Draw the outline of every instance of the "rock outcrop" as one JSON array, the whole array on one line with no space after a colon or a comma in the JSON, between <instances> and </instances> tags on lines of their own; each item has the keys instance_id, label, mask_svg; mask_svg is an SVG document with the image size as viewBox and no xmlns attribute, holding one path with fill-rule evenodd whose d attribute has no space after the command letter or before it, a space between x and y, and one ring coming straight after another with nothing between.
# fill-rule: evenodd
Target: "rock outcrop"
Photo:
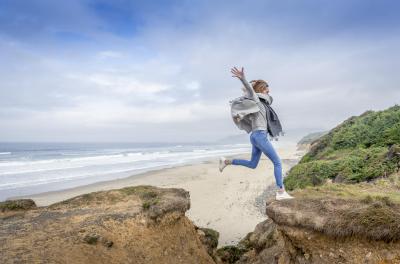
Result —
<instances>
[{"instance_id":1,"label":"rock outcrop","mask_svg":"<svg viewBox=\"0 0 400 264\"><path fill-rule=\"evenodd\" d=\"M148 186L138 186L115 190L85 194L47 207L37 208L33 202L28 200L18 201L10 201L0 204L0 255L1 263L147 263L215 263L207 252L212 252L216 246L215 241L210 238L212 232L208 230L200 232L185 215L190 206L189 193L182 189L164 189Z\"/></svg>"},{"instance_id":2,"label":"rock outcrop","mask_svg":"<svg viewBox=\"0 0 400 264\"><path fill-rule=\"evenodd\" d=\"M189 193L182 189L166 189L147 186L139 186L82 195L47 207L36 207L32 200L19 200L0 203L0 255L1 263L147 263L151 264L166 263L192 263L281 264L400 263L400 197L398 193L399 179L400 175L371 184L347 185L332 184L293 192L295 199L279 201L270 200L265 208L269 218L262 222L237 245L218 248L218 232L210 229L195 226L185 215L190 206Z\"/></svg>"},{"instance_id":3,"label":"rock outcrop","mask_svg":"<svg viewBox=\"0 0 400 264\"><path fill-rule=\"evenodd\" d=\"M282 263L286 264L297 263L301 264L310 263L320 264L343 263L400 263L400 207L388 199L372 198L360 200L344 199L328 197L324 199L314 199L301 197L291 200L273 201L268 204L266 211L269 219L257 225L254 232L248 234L236 247L242 252L237 261L229 262L239 264Z\"/></svg>"},{"instance_id":4,"label":"rock outcrop","mask_svg":"<svg viewBox=\"0 0 400 264\"><path fill-rule=\"evenodd\" d=\"M321 137L328 132L325 131L323 132L317 132L308 134L302 138L298 141L297 146L298 150L301 150L306 151L310 150L312 144Z\"/></svg>"}]
</instances>

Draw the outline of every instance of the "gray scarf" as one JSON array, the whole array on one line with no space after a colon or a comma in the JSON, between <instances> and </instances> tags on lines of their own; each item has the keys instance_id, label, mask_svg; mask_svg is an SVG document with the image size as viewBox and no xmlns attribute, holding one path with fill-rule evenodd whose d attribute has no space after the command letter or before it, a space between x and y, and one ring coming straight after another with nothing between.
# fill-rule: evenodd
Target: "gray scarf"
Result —
<instances>
[{"instance_id":1,"label":"gray scarf","mask_svg":"<svg viewBox=\"0 0 400 264\"><path fill-rule=\"evenodd\" d=\"M276 138L281 135L282 135L283 137L284 133L282 129L282 126L278 117L276 113L272 108L269 103L265 98L259 97L262 103L265 108L266 113L267 125L267 130L269 134L272 138Z\"/></svg>"}]
</instances>

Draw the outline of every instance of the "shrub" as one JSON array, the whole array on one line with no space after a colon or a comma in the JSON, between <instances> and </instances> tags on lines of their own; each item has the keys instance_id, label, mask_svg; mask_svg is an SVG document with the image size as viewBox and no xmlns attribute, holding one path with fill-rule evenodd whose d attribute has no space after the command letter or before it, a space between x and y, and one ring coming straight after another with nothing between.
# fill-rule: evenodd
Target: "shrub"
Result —
<instances>
[{"instance_id":1,"label":"shrub","mask_svg":"<svg viewBox=\"0 0 400 264\"><path fill-rule=\"evenodd\" d=\"M399 167L400 158L398 154L389 153L389 148L394 145L400 145L400 106L396 105L386 110L376 112L372 111L368 111L357 117L352 117L348 119L317 140L312 146L309 152L302 158L300 162L289 171L288 176L285 180L286 188L290 190L297 188L303 188L307 186L314 186L323 184L328 179L335 179L349 183L355 183L365 181L369 181L382 176L386 176L396 171Z\"/></svg>"}]
</instances>

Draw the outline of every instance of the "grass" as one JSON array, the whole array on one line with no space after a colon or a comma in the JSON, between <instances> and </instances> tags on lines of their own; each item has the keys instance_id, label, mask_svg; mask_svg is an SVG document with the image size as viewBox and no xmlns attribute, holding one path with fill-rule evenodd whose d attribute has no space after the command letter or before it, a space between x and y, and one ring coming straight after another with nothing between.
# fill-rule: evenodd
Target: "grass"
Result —
<instances>
[{"instance_id":1,"label":"grass","mask_svg":"<svg viewBox=\"0 0 400 264\"><path fill-rule=\"evenodd\" d=\"M134 196L139 197L142 201L142 209L148 209L152 206L160 202L160 192L157 188L150 186L143 185L141 186L137 186L127 187L120 189L105 191L94 192L85 194L51 205L52 208L56 208L60 206L66 206L70 207L95 204L113 204L119 201L125 201L126 199L130 199L130 196Z\"/></svg>"},{"instance_id":2,"label":"grass","mask_svg":"<svg viewBox=\"0 0 400 264\"><path fill-rule=\"evenodd\" d=\"M146 195L149 193L154 193L154 187L147 185L140 185L142 186L137 186L127 187L120 189L116 190L122 194L127 195L125 196L136 195L141 196Z\"/></svg>"},{"instance_id":3,"label":"grass","mask_svg":"<svg viewBox=\"0 0 400 264\"><path fill-rule=\"evenodd\" d=\"M336 237L345 237L358 236L373 240L382 240L387 242L400 241L400 173L390 175L390 178L380 179L370 183L348 184L339 184L333 183L315 187L307 187L290 192L297 198L295 200L282 202L283 206L287 203L291 210L296 212L302 216L291 222L288 220L289 216L278 211L273 213L272 218L282 224L288 224L311 229ZM321 216L324 220L322 222L315 219L320 218Z\"/></svg>"},{"instance_id":4,"label":"grass","mask_svg":"<svg viewBox=\"0 0 400 264\"><path fill-rule=\"evenodd\" d=\"M209 241L210 245L212 248L216 248L218 245L219 233L216 231L212 229L208 228L200 228L205 234L206 239Z\"/></svg>"},{"instance_id":5,"label":"grass","mask_svg":"<svg viewBox=\"0 0 400 264\"><path fill-rule=\"evenodd\" d=\"M133 194L137 195L141 198L142 202L142 209L144 210L148 210L152 206L158 204L160 201L159 192L155 191L153 187L149 186L137 186L135 187L129 187L121 189L119 191L126 194L127 195L133 195Z\"/></svg>"},{"instance_id":6,"label":"grass","mask_svg":"<svg viewBox=\"0 0 400 264\"><path fill-rule=\"evenodd\" d=\"M371 199L367 204L367 206L354 206L351 210L343 211L338 219L329 221L336 223L330 224L329 232L335 235L346 236L350 236L355 234L364 236L364 237L375 240L383 240L387 242L400 240L400 211L398 206L391 202L388 197L384 197L384 199L378 200Z\"/></svg>"},{"instance_id":7,"label":"grass","mask_svg":"<svg viewBox=\"0 0 400 264\"><path fill-rule=\"evenodd\" d=\"M96 234L90 234L86 235L83 239L87 244L93 245L97 244L98 240L99 240L100 236Z\"/></svg>"},{"instance_id":8,"label":"grass","mask_svg":"<svg viewBox=\"0 0 400 264\"><path fill-rule=\"evenodd\" d=\"M322 198L327 197L358 200L358 201L372 199L376 200L383 199L390 199L392 202L400 204L400 173L396 173L387 178L383 178L370 182L365 182L357 184L332 183L314 187L307 186L303 190L299 189L292 192L296 197L307 198Z\"/></svg>"},{"instance_id":9,"label":"grass","mask_svg":"<svg viewBox=\"0 0 400 264\"><path fill-rule=\"evenodd\" d=\"M160 198L156 197L155 198L151 198L146 200L143 200L142 204L142 208L145 210L151 209L150 208L151 206L156 205L160 202Z\"/></svg>"},{"instance_id":10,"label":"grass","mask_svg":"<svg viewBox=\"0 0 400 264\"><path fill-rule=\"evenodd\" d=\"M234 246L225 246L221 248L220 247L217 251L217 255L221 258L221 260L227 263L234 263L238 260L240 259L240 258L246 251L238 247Z\"/></svg>"},{"instance_id":11,"label":"grass","mask_svg":"<svg viewBox=\"0 0 400 264\"><path fill-rule=\"evenodd\" d=\"M2 212L11 211L26 210L36 208L36 205L33 200L29 199L21 199L17 200L12 200L1 202L0 203L0 211Z\"/></svg>"},{"instance_id":12,"label":"grass","mask_svg":"<svg viewBox=\"0 0 400 264\"><path fill-rule=\"evenodd\" d=\"M128 187L118 190L121 193L128 196L131 195L136 195L140 197L142 201L142 208L143 210L147 210L149 209L160 202L159 192L156 191L153 186L149 186L143 185L145 186L140 186Z\"/></svg>"},{"instance_id":13,"label":"grass","mask_svg":"<svg viewBox=\"0 0 400 264\"><path fill-rule=\"evenodd\" d=\"M333 237L360 237L372 240L380 240L388 242L396 241L400 241L400 205L391 201L388 197L382 199L370 198L366 200L358 200L335 198L297 198L293 200L281 202L278 208L271 209L267 206L267 215L280 225L285 225L317 231ZM282 206L291 208L287 210L282 210Z\"/></svg>"}]
</instances>

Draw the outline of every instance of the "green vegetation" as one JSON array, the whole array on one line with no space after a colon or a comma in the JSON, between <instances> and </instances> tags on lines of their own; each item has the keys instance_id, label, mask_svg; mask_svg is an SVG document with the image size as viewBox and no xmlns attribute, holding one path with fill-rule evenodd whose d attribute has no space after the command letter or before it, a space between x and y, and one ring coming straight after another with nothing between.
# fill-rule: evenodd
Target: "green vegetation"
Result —
<instances>
[{"instance_id":1,"label":"green vegetation","mask_svg":"<svg viewBox=\"0 0 400 264\"><path fill-rule=\"evenodd\" d=\"M119 201L124 201L131 198L129 196L134 196L139 197L142 201L142 209L149 209L153 205L159 203L161 194L155 187L143 185L139 186L126 187L121 189L111 190L106 192L102 191L89 193L85 194L69 199L63 201L52 205L49 207L54 209L62 207L89 206L93 204L111 204L115 203Z\"/></svg>"},{"instance_id":2,"label":"green vegetation","mask_svg":"<svg viewBox=\"0 0 400 264\"><path fill-rule=\"evenodd\" d=\"M159 193L151 186L135 186L131 187L127 187L119 190L119 192L123 193L123 194L128 196L131 195L136 195L140 197L142 201L142 207L145 211L146 210L150 209L150 207L159 203L160 201Z\"/></svg>"},{"instance_id":3,"label":"green vegetation","mask_svg":"<svg viewBox=\"0 0 400 264\"><path fill-rule=\"evenodd\" d=\"M400 106L396 105L386 110L376 112L368 111L357 117L351 117L325 135L315 141L311 149L301 160L298 165L294 166L289 172L288 176L285 180L285 185L288 190L310 186L318 186L323 184L329 179L335 182L352 183L357 183L372 180L381 177L385 177L397 171L400 167Z\"/></svg>"},{"instance_id":4,"label":"green vegetation","mask_svg":"<svg viewBox=\"0 0 400 264\"><path fill-rule=\"evenodd\" d=\"M361 237L373 240L380 240L388 242L396 241L400 241L400 172L390 175L389 177L377 179L370 182L363 182L355 184L333 183L328 183L318 186L308 186L303 189L296 189L290 193L297 199L281 201L279 206L272 211L270 207L269 215L273 216L273 220L281 225L287 225L305 228L321 232L334 237ZM285 212L281 207L287 207L291 213ZM297 217L291 217L294 212Z\"/></svg>"},{"instance_id":5,"label":"green vegetation","mask_svg":"<svg viewBox=\"0 0 400 264\"><path fill-rule=\"evenodd\" d=\"M221 248L220 247L217 251L217 255L221 258L221 260L227 263L234 263L240 259L240 258L246 251L235 246L225 246Z\"/></svg>"},{"instance_id":6,"label":"green vegetation","mask_svg":"<svg viewBox=\"0 0 400 264\"><path fill-rule=\"evenodd\" d=\"M29 199L21 199L19 200L10 200L2 202L0 202L0 212L12 211L27 210L36 208L36 205L33 200Z\"/></svg>"},{"instance_id":7,"label":"green vegetation","mask_svg":"<svg viewBox=\"0 0 400 264\"><path fill-rule=\"evenodd\" d=\"M387 178L383 178L372 182L365 182L357 184L352 184L334 183L313 187L308 186L303 189L294 190L292 193L297 198L313 199L336 198L340 198L351 201L358 201L366 204L378 201L384 202L387 206L393 203L400 204L400 174L396 173Z\"/></svg>"},{"instance_id":8,"label":"green vegetation","mask_svg":"<svg viewBox=\"0 0 400 264\"><path fill-rule=\"evenodd\" d=\"M394 192L387 196L383 191L377 195L370 195L362 188L358 184L346 186L358 186L355 188L348 188L343 185L337 187L335 183L330 188L326 188L329 184L321 187L309 187L305 190L298 190L294 192L297 199L283 202L281 203L290 203L290 208L293 212L297 212L295 219L288 220L288 215L284 213L275 217L274 221L280 221L280 224L288 224L294 226L301 227L321 232L334 237L362 237L373 240L380 240L388 242L396 241L400 241L400 206L399 202L400 195ZM323 220L315 220L322 216Z\"/></svg>"},{"instance_id":9,"label":"green vegetation","mask_svg":"<svg viewBox=\"0 0 400 264\"><path fill-rule=\"evenodd\" d=\"M153 197L157 196L157 194L154 189L154 187L146 185L140 185L142 186L137 186L127 187L120 189L116 190L119 192L123 194L128 196L131 195L137 195L142 198L145 197Z\"/></svg>"},{"instance_id":10,"label":"green vegetation","mask_svg":"<svg viewBox=\"0 0 400 264\"><path fill-rule=\"evenodd\" d=\"M216 248L218 245L219 233L216 231L212 229L208 228L198 228L203 231L207 240L207 241L211 248Z\"/></svg>"},{"instance_id":11,"label":"green vegetation","mask_svg":"<svg viewBox=\"0 0 400 264\"><path fill-rule=\"evenodd\" d=\"M88 234L82 239L88 244L93 245L97 244L98 241L100 237L98 234Z\"/></svg>"},{"instance_id":12,"label":"green vegetation","mask_svg":"<svg viewBox=\"0 0 400 264\"><path fill-rule=\"evenodd\" d=\"M119 190L119 192L123 193L125 195L136 195L140 197L142 201L142 207L144 210L148 210L152 206L158 204L160 201L159 193L151 186L135 186L133 187L127 187Z\"/></svg>"},{"instance_id":13,"label":"green vegetation","mask_svg":"<svg viewBox=\"0 0 400 264\"><path fill-rule=\"evenodd\" d=\"M199 234L200 234L200 241L201 241L204 246L205 244L208 253L214 260L215 262L216 258L216 250L218 245L219 233L213 229L207 228L196 227L198 230L198 232L201 231ZM201 234L203 233L204 235Z\"/></svg>"},{"instance_id":14,"label":"green vegetation","mask_svg":"<svg viewBox=\"0 0 400 264\"><path fill-rule=\"evenodd\" d=\"M151 198L143 201L142 206L143 209L146 210L150 209L150 207L159 203L160 201L161 200L157 197L153 198Z\"/></svg>"},{"instance_id":15,"label":"green vegetation","mask_svg":"<svg viewBox=\"0 0 400 264\"><path fill-rule=\"evenodd\" d=\"M149 209L150 207L159 203L161 201L157 192L153 190L143 190L137 193L142 200L142 208L145 210Z\"/></svg>"}]
</instances>

